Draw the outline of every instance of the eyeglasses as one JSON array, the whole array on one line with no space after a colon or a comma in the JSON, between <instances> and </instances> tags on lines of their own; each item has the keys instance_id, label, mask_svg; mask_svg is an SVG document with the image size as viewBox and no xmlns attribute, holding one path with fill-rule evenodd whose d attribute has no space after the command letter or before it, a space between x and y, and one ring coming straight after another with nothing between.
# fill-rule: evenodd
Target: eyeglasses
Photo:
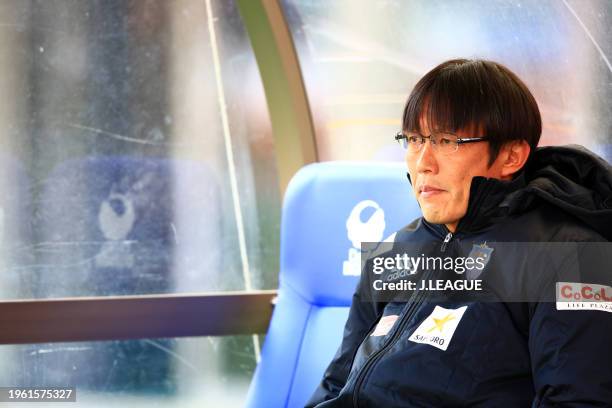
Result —
<instances>
[{"instance_id":1,"label":"eyeglasses","mask_svg":"<svg viewBox=\"0 0 612 408\"><path fill-rule=\"evenodd\" d=\"M450 154L456 152L460 144L478 142L487 140L487 137L480 137L460 138L455 134L448 132L437 132L433 133L429 136L425 136L415 132L398 132L395 136L395 140L405 149L410 153L415 153L421 150L427 138L429 139L433 149L444 154Z\"/></svg>"}]
</instances>

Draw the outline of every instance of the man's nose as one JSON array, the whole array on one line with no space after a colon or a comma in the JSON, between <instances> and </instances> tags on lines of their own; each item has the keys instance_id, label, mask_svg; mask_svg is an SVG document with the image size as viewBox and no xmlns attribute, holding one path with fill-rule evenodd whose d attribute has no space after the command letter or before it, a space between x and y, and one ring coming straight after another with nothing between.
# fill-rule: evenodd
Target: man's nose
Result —
<instances>
[{"instance_id":1,"label":"man's nose","mask_svg":"<svg viewBox=\"0 0 612 408\"><path fill-rule=\"evenodd\" d=\"M430 139L427 139L424 144L421 148L417 153L416 164L416 168L417 172L422 173L430 172L437 173L438 169L438 165L434 150Z\"/></svg>"}]
</instances>

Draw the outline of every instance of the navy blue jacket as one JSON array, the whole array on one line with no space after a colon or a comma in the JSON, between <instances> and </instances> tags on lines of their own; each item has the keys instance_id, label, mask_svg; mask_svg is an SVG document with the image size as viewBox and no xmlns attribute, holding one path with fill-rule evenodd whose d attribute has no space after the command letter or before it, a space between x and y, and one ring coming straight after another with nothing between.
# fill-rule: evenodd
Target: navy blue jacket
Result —
<instances>
[{"instance_id":1,"label":"navy blue jacket","mask_svg":"<svg viewBox=\"0 0 612 408\"><path fill-rule=\"evenodd\" d=\"M341 345L307 407L594 407L612 407L612 313L596 310L557 310L555 302L546 301L516 302L496 302L428 301L426 293L419 293L408 302L366 302L360 287L354 296ZM422 242L436 240L447 252L460 242L607 242L612 240L612 169L605 161L578 147L547 147L537 149L526 166L514 180L507 182L479 177L473 178L467 212L452 235L443 225L434 225L420 218L397 233L396 242ZM419 333L435 333L446 324L456 324L452 336L446 338L446 349L417 341ZM609 265L609 273L598 274L607 277L607 281L589 282L610 285L612 269Z\"/></svg>"}]
</instances>

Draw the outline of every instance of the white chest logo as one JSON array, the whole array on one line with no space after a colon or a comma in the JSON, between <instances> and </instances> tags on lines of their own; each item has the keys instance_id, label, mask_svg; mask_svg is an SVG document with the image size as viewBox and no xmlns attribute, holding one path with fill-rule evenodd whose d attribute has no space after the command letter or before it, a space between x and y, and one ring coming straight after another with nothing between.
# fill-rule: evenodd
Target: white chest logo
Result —
<instances>
[{"instance_id":1,"label":"white chest logo","mask_svg":"<svg viewBox=\"0 0 612 408\"><path fill-rule=\"evenodd\" d=\"M445 351L449 344L455 331L468 306L464 306L457 309L447 309L436 305L433 311L418 327L409 338L411 341L430 345Z\"/></svg>"}]
</instances>

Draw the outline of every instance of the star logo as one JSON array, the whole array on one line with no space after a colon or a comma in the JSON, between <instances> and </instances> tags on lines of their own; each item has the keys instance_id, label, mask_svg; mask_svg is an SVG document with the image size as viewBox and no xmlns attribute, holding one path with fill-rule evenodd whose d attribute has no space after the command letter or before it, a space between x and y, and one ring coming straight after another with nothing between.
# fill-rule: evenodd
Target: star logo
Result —
<instances>
[{"instance_id":1,"label":"star logo","mask_svg":"<svg viewBox=\"0 0 612 408\"><path fill-rule=\"evenodd\" d=\"M428 330L428 334L436 329L438 329L441 333L445 325L443 324L445 324L449 321L454 319L454 316L450 313L443 318L442 319L432 318L434 322L435 326L434 326Z\"/></svg>"},{"instance_id":2,"label":"star logo","mask_svg":"<svg viewBox=\"0 0 612 408\"><path fill-rule=\"evenodd\" d=\"M458 326L465 312L468 308L467 305L454 309L449 309L436 305L430 315L423 320L409 338L410 341L417 343L426 344L441 350L446 351Z\"/></svg>"}]
</instances>

